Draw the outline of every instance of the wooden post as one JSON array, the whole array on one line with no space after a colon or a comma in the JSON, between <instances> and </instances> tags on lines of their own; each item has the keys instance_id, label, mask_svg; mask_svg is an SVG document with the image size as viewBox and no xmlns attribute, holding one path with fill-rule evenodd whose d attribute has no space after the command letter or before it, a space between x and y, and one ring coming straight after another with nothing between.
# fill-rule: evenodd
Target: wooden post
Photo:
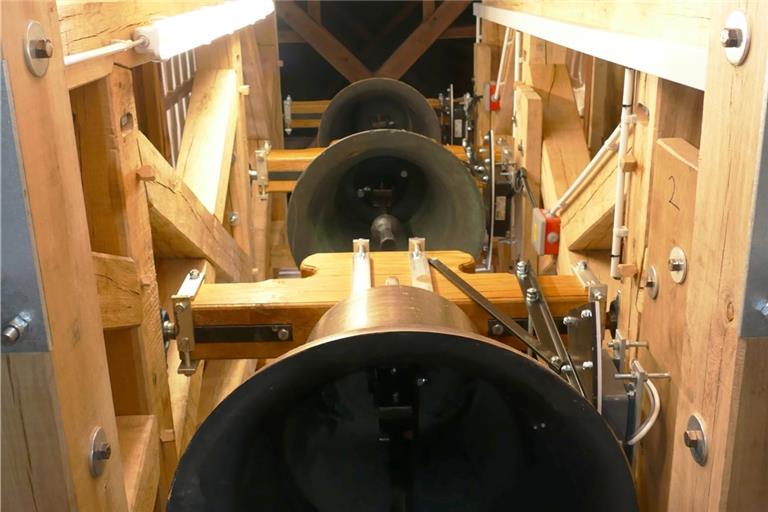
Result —
<instances>
[{"instance_id":1,"label":"wooden post","mask_svg":"<svg viewBox=\"0 0 768 512\"><path fill-rule=\"evenodd\" d=\"M95 510L128 511L115 413L112 403L100 314L69 99L64 73L62 44L55 2L5 2L2 7L2 48L7 90L13 102L19 154L23 169L21 178L26 187L30 220L48 324L50 352L3 354L2 401L2 509L7 510ZM45 75L39 78L29 72L23 58L24 35L29 20L38 21L56 49ZM97 426L102 427L112 447L112 456L100 478L91 478L87 455L92 433Z\"/></svg>"}]
</instances>

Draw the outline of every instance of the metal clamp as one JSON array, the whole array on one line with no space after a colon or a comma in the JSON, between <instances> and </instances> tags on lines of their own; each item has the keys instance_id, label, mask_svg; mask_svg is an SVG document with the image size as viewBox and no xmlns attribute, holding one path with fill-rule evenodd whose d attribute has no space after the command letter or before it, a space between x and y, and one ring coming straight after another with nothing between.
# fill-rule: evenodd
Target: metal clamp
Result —
<instances>
[{"instance_id":1,"label":"metal clamp","mask_svg":"<svg viewBox=\"0 0 768 512\"><path fill-rule=\"evenodd\" d=\"M409 262L411 277L411 286L424 289L428 291L434 291L433 287L431 271L425 250L426 246L425 238L414 237L409 239Z\"/></svg>"},{"instance_id":2,"label":"metal clamp","mask_svg":"<svg viewBox=\"0 0 768 512\"><path fill-rule=\"evenodd\" d=\"M635 395L634 406L634 420L636 427L633 434L626 441L627 445L632 446L641 441L652 427L658 417L661 407L659 394L655 386L651 381L657 379L670 379L671 375L667 372L650 373L646 372L638 360L633 360L630 365L631 369L631 373L618 373L613 376L619 380L627 380L632 381ZM641 422L641 416L644 392L647 390L650 394L651 406L651 411L647 417Z\"/></svg>"},{"instance_id":3,"label":"metal clamp","mask_svg":"<svg viewBox=\"0 0 768 512\"><path fill-rule=\"evenodd\" d=\"M260 199L263 201L268 198L268 192L269 176L267 166L267 158L271 150L271 143L268 141L264 141L259 149L255 150L254 154L256 166L255 170L249 168L249 177L252 183L255 181L257 185Z\"/></svg>"},{"instance_id":4,"label":"metal clamp","mask_svg":"<svg viewBox=\"0 0 768 512\"><path fill-rule=\"evenodd\" d=\"M204 281L205 273L194 269L188 273L176 294L171 297L173 305L174 322L163 326L164 330L175 335L181 361L177 372L188 376L194 374L200 362L191 360L191 353L195 347L195 338L191 304Z\"/></svg>"}]
</instances>

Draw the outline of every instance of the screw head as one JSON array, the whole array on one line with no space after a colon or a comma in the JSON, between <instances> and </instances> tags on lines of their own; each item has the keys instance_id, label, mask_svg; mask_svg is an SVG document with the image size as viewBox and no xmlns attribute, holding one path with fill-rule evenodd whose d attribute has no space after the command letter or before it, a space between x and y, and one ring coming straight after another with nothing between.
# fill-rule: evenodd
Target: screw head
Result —
<instances>
[{"instance_id":1,"label":"screw head","mask_svg":"<svg viewBox=\"0 0 768 512\"><path fill-rule=\"evenodd\" d=\"M563 318L563 324L567 326L577 324L579 320L577 317L569 316L567 316Z\"/></svg>"},{"instance_id":2,"label":"screw head","mask_svg":"<svg viewBox=\"0 0 768 512\"><path fill-rule=\"evenodd\" d=\"M192 279L196 279L199 278L200 274L200 271L196 269L192 269L189 273L189 277Z\"/></svg>"},{"instance_id":3,"label":"screw head","mask_svg":"<svg viewBox=\"0 0 768 512\"><path fill-rule=\"evenodd\" d=\"M504 327L499 323L495 323L491 328L491 334L495 336L502 336L504 333Z\"/></svg>"},{"instance_id":4,"label":"screw head","mask_svg":"<svg viewBox=\"0 0 768 512\"><path fill-rule=\"evenodd\" d=\"M581 366L582 370L588 370L593 368L594 367L594 363L591 361L584 361Z\"/></svg>"},{"instance_id":5,"label":"screw head","mask_svg":"<svg viewBox=\"0 0 768 512\"><path fill-rule=\"evenodd\" d=\"M280 341L287 341L290 337L290 333L288 329L284 328L280 328L277 333L277 336Z\"/></svg>"},{"instance_id":6,"label":"screw head","mask_svg":"<svg viewBox=\"0 0 768 512\"><path fill-rule=\"evenodd\" d=\"M591 311L589 310L583 310L581 313L581 318L585 318L584 319L588 318L592 318L593 315Z\"/></svg>"},{"instance_id":7,"label":"screw head","mask_svg":"<svg viewBox=\"0 0 768 512\"><path fill-rule=\"evenodd\" d=\"M737 28L723 28L720 33L720 39L721 45L725 48L735 48L741 45L742 38L742 31Z\"/></svg>"},{"instance_id":8,"label":"screw head","mask_svg":"<svg viewBox=\"0 0 768 512\"><path fill-rule=\"evenodd\" d=\"M43 59L48 59L52 57L54 48L52 42L48 39L38 39L40 40L31 41L30 43L32 47L32 54L34 58Z\"/></svg>"},{"instance_id":9,"label":"screw head","mask_svg":"<svg viewBox=\"0 0 768 512\"><path fill-rule=\"evenodd\" d=\"M672 258L668 260L668 267L670 271L678 271L682 270L684 266L684 262L682 260L678 259L672 259Z\"/></svg>"},{"instance_id":10,"label":"screw head","mask_svg":"<svg viewBox=\"0 0 768 512\"><path fill-rule=\"evenodd\" d=\"M527 262L523 261L518 261L516 265L516 272L518 276L523 277L528 274L528 266Z\"/></svg>"},{"instance_id":11,"label":"screw head","mask_svg":"<svg viewBox=\"0 0 768 512\"><path fill-rule=\"evenodd\" d=\"M107 460L111 458L111 452L112 454L111 445L107 442L105 442L100 444L94 452L94 459L99 460Z\"/></svg>"},{"instance_id":12,"label":"screw head","mask_svg":"<svg viewBox=\"0 0 768 512\"><path fill-rule=\"evenodd\" d=\"M234 226L238 224L239 224L240 217L239 219L239 213L237 212L230 212L228 216L228 220L230 224L230 225Z\"/></svg>"},{"instance_id":13,"label":"screw head","mask_svg":"<svg viewBox=\"0 0 768 512\"><path fill-rule=\"evenodd\" d=\"M701 431L695 430L686 430L684 433L683 438L685 446L692 448L696 448L702 439L702 435Z\"/></svg>"}]
</instances>

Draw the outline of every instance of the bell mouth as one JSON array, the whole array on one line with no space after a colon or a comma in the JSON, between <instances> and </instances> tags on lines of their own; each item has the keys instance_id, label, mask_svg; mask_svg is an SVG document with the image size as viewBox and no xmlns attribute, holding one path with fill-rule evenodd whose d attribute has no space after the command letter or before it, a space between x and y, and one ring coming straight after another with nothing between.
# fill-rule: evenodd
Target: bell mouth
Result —
<instances>
[{"instance_id":1,"label":"bell mouth","mask_svg":"<svg viewBox=\"0 0 768 512\"><path fill-rule=\"evenodd\" d=\"M478 185L461 161L441 145L421 135L400 130L373 130L349 136L333 144L316 157L298 180L290 199L287 218L288 240L294 259L298 265L309 255L322 252L349 252L354 238L372 238L372 223L383 214L396 217L401 233L392 244L396 250L407 250L408 237L424 237L430 250L460 250L478 258L484 239L485 213ZM371 250L382 250L378 245L372 243Z\"/></svg>"},{"instance_id":2,"label":"bell mouth","mask_svg":"<svg viewBox=\"0 0 768 512\"><path fill-rule=\"evenodd\" d=\"M375 129L391 129L404 130L424 135L439 142L441 137L441 130L437 115L424 96L414 88L401 81L385 78L375 77L354 82L338 93L331 101L323 114L318 132L318 141L321 146L328 146L333 140L338 140L352 134Z\"/></svg>"},{"instance_id":3,"label":"bell mouth","mask_svg":"<svg viewBox=\"0 0 768 512\"><path fill-rule=\"evenodd\" d=\"M477 335L452 329L404 327L400 329L365 331L325 337L291 353L267 367L229 396L203 424L182 458L173 485L169 507L170 512L213 510L223 512L259 509L289 511L370 510L526 510L637 510L630 471L617 441L601 417L562 380L522 354Z\"/></svg>"}]
</instances>

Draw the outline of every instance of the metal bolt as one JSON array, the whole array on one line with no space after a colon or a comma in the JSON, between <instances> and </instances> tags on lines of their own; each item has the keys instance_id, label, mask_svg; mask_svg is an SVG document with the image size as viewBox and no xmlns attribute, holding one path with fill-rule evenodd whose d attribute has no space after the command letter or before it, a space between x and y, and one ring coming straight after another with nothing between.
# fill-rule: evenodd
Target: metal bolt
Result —
<instances>
[{"instance_id":1,"label":"metal bolt","mask_svg":"<svg viewBox=\"0 0 768 512\"><path fill-rule=\"evenodd\" d=\"M2 342L5 343L11 344L15 343L21 339L25 331L31 320L31 316L25 312L21 312L14 317L10 322L3 327L2 332Z\"/></svg>"},{"instance_id":2,"label":"metal bolt","mask_svg":"<svg viewBox=\"0 0 768 512\"><path fill-rule=\"evenodd\" d=\"M692 448L697 448L699 444L703 439L703 435L701 431L697 430L686 430L684 433L683 438L685 446Z\"/></svg>"},{"instance_id":3,"label":"metal bolt","mask_svg":"<svg viewBox=\"0 0 768 512\"><path fill-rule=\"evenodd\" d=\"M567 316L563 318L563 324L567 326L577 324L579 320L577 317L569 316Z\"/></svg>"},{"instance_id":4,"label":"metal bolt","mask_svg":"<svg viewBox=\"0 0 768 512\"><path fill-rule=\"evenodd\" d=\"M572 366L568 364L563 364L565 365L561 366L560 370L564 372L571 372L572 370Z\"/></svg>"},{"instance_id":5,"label":"metal bolt","mask_svg":"<svg viewBox=\"0 0 768 512\"><path fill-rule=\"evenodd\" d=\"M189 273L189 277L192 279L198 279L200 275L200 271L196 269L192 269Z\"/></svg>"},{"instance_id":6,"label":"metal bolt","mask_svg":"<svg viewBox=\"0 0 768 512\"><path fill-rule=\"evenodd\" d=\"M768 319L768 299L761 299L756 306L757 311L762 314L765 318L767 321Z\"/></svg>"},{"instance_id":7,"label":"metal bolt","mask_svg":"<svg viewBox=\"0 0 768 512\"><path fill-rule=\"evenodd\" d=\"M180 302L175 305L175 310L177 313L181 313L186 310L186 305L182 302Z\"/></svg>"},{"instance_id":8,"label":"metal bolt","mask_svg":"<svg viewBox=\"0 0 768 512\"><path fill-rule=\"evenodd\" d=\"M742 31L737 28L723 28L720 33L720 39L721 45L725 48L735 48L740 46L743 38Z\"/></svg>"},{"instance_id":9,"label":"metal bolt","mask_svg":"<svg viewBox=\"0 0 768 512\"><path fill-rule=\"evenodd\" d=\"M34 58L43 59L48 59L52 57L54 48L52 42L48 39L41 39L39 40L31 41L30 44L32 47L32 54Z\"/></svg>"},{"instance_id":10,"label":"metal bolt","mask_svg":"<svg viewBox=\"0 0 768 512\"><path fill-rule=\"evenodd\" d=\"M495 323L491 328L491 333L495 336L502 336L504 333L504 326L499 323Z\"/></svg>"},{"instance_id":11,"label":"metal bolt","mask_svg":"<svg viewBox=\"0 0 768 512\"><path fill-rule=\"evenodd\" d=\"M583 310L580 316L585 319L588 318L592 318L592 312L589 310Z\"/></svg>"},{"instance_id":12,"label":"metal bolt","mask_svg":"<svg viewBox=\"0 0 768 512\"><path fill-rule=\"evenodd\" d=\"M674 258L670 258L668 261L668 267L670 271L679 271L683 270L685 265L685 261L681 259Z\"/></svg>"},{"instance_id":13,"label":"metal bolt","mask_svg":"<svg viewBox=\"0 0 768 512\"><path fill-rule=\"evenodd\" d=\"M290 333L288 329L284 328L280 328L277 332L277 336L280 341L287 341L290 337Z\"/></svg>"},{"instance_id":14,"label":"metal bolt","mask_svg":"<svg viewBox=\"0 0 768 512\"><path fill-rule=\"evenodd\" d=\"M239 219L239 213L234 211L229 213L228 220L230 224L230 225L234 226L238 224L239 224L240 217Z\"/></svg>"},{"instance_id":15,"label":"metal bolt","mask_svg":"<svg viewBox=\"0 0 768 512\"><path fill-rule=\"evenodd\" d=\"M581 366L582 370L588 370L593 368L594 367L594 363L591 361L584 361Z\"/></svg>"},{"instance_id":16,"label":"metal bolt","mask_svg":"<svg viewBox=\"0 0 768 512\"><path fill-rule=\"evenodd\" d=\"M516 272L519 277L523 277L527 275L528 271L528 265L526 261L518 261L516 265Z\"/></svg>"},{"instance_id":17,"label":"metal bolt","mask_svg":"<svg viewBox=\"0 0 768 512\"><path fill-rule=\"evenodd\" d=\"M531 287L526 290L526 302L530 303L534 303L538 301L539 299L539 291L535 288Z\"/></svg>"},{"instance_id":18,"label":"metal bolt","mask_svg":"<svg viewBox=\"0 0 768 512\"><path fill-rule=\"evenodd\" d=\"M558 365L562 362L561 361L560 357L555 355L550 358L550 363L555 366L560 366Z\"/></svg>"},{"instance_id":19,"label":"metal bolt","mask_svg":"<svg viewBox=\"0 0 768 512\"><path fill-rule=\"evenodd\" d=\"M106 460L110 459L112 451L109 442L105 442L100 444L98 448L94 450L93 457L96 460Z\"/></svg>"}]
</instances>

